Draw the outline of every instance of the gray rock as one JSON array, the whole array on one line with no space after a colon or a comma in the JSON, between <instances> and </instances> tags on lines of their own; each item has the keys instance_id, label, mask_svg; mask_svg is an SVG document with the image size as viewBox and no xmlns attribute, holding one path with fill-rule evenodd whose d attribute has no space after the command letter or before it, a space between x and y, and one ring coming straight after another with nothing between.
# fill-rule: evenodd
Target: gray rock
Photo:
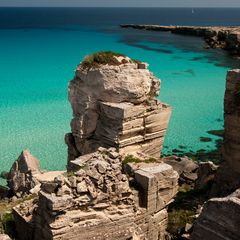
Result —
<instances>
[{"instance_id":1,"label":"gray rock","mask_svg":"<svg viewBox=\"0 0 240 240\"><path fill-rule=\"evenodd\" d=\"M10 172L9 171L7 182L8 180L8 186L13 193L14 194L21 193L29 193L31 189L35 187L39 182L36 177L40 172L39 160L32 156L28 150L24 150L17 159L12 166Z\"/></svg>"},{"instance_id":2,"label":"gray rock","mask_svg":"<svg viewBox=\"0 0 240 240\"><path fill-rule=\"evenodd\" d=\"M214 240L218 240L227 239L236 240L240 239L239 225L240 223L240 201L239 194L238 192L224 198L215 198L211 199L204 204L202 211L200 215L196 221L193 228L193 232L191 235L191 240L209 239Z\"/></svg>"},{"instance_id":3,"label":"gray rock","mask_svg":"<svg viewBox=\"0 0 240 240\"><path fill-rule=\"evenodd\" d=\"M199 167L197 163L187 157L183 157L171 156L172 157L167 157L162 159L164 162L172 166L175 171L177 171L180 177L180 183L183 184L181 183L193 184L198 177L197 172L198 167Z\"/></svg>"},{"instance_id":4,"label":"gray rock","mask_svg":"<svg viewBox=\"0 0 240 240\"><path fill-rule=\"evenodd\" d=\"M41 190L45 192L51 194L49 193L53 193L57 190L58 184L59 183L54 182L44 182L46 183L42 183L41 186Z\"/></svg>"}]
</instances>

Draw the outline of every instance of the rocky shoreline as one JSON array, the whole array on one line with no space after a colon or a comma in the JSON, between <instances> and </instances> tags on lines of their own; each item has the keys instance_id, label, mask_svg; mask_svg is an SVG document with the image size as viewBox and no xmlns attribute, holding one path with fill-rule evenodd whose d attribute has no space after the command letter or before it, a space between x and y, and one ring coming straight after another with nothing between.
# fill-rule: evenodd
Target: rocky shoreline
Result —
<instances>
[{"instance_id":1,"label":"rocky shoreline","mask_svg":"<svg viewBox=\"0 0 240 240\"><path fill-rule=\"evenodd\" d=\"M144 30L155 31L170 32L174 34L179 34L183 35L196 36L204 38L208 48L215 48L227 50L229 52L233 55L240 56L240 27L234 27L212 26L177 26L149 25L127 24L122 24L121 27L124 28L142 29Z\"/></svg>"}]
</instances>

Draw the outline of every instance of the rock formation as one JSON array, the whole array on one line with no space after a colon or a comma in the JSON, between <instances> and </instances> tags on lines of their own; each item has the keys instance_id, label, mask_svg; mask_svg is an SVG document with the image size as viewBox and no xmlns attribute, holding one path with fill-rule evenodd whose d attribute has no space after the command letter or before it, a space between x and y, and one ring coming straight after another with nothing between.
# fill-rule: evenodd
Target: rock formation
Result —
<instances>
[{"instance_id":1,"label":"rock formation","mask_svg":"<svg viewBox=\"0 0 240 240\"><path fill-rule=\"evenodd\" d=\"M240 239L239 224L240 226L240 190L237 190L236 192L227 197L223 198L215 198L211 199L205 204L201 213L194 225L193 232L191 236L191 240L209 239L214 240L225 240L227 239L232 240L236 240Z\"/></svg>"},{"instance_id":2,"label":"rock formation","mask_svg":"<svg viewBox=\"0 0 240 240\"><path fill-rule=\"evenodd\" d=\"M223 153L223 157L224 163L220 166L215 178L215 183L212 189L212 196L226 196L234 191L240 187L240 136L240 74L240 70L238 69L228 71L226 82L226 88L224 102L224 136Z\"/></svg>"},{"instance_id":3,"label":"rock formation","mask_svg":"<svg viewBox=\"0 0 240 240\"><path fill-rule=\"evenodd\" d=\"M81 165L79 159L74 172L68 176L64 176L57 177L52 183L42 184L38 202L29 201L14 208L15 219L17 219L17 226L19 238L24 240L31 239L38 240L47 239L54 239L103 240L108 239L112 240L143 239L148 239L153 240L164 239L165 231L167 226L168 218L166 207L171 201L177 192L178 186L178 174L169 165L162 163L138 163L131 176L125 174L122 170L122 159L118 152L112 148L108 149L100 148L97 152L81 157Z\"/></svg>"},{"instance_id":4,"label":"rock formation","mask_svg":"<svg viewBox=\"0 0 240 240\"><path fill-rule=\"evenodd\" d=\"M224 126L225 130L224 137L223 159L229 164L232 169L240 174L240 69L235 70L231 70L228 72L227 79L225 96L224 105Z\"/></svg>"},{"instance_id":5,"label":"rock formation","mask_svg":"<svg viewBox=\"0 0 240 240\"><path fill-rule=\"evenodd\" d=\"M147 70L147 64L138 62L121 55L108 52L106 53L98 53L88 57L77 67L75 78L69 83L69 99L72 106L74 116L71 125L72 132L66 135L65 140L68 146L68 172L64 175L56 176L53 181L42 181L38 199L33 199L16 206L13 211L19 240L55 240L60 239L95 240L126 240L130 239L139 240L160 240L164 239L168 221L168 216L166 208L178 191L178 174L171 166L160 161L160 152L171 112L171 108L167 105L159 102L155 97L159 94L160 81Z\"/></svg>"},{"instance_id":6,"label":"rock formation","mask_svg":"<svg viewBox=\"0 0 240 240\"><path fill-rule=\"evenodd\" d=\"M150 73L147 68L147 64L135 61L123 56L119 55L112 57L110 65L102 62L97 65L91 64L90 59L85 60L77 67L75 76L69 85L69 98L73 111L73 118L71 124L72 132L66 135L65 140L68 146L68 160L71 161L78 157L96 151L100 146L107 147L116 147L121 154L128 153L128 154L140 151L148 155L159 157L163 142L164 137L168 124L171 112L171 107L158 101L155 97L159 95L160 81Z\"/></svg>"},{"instance_id":7,"label":"rock formation","mask_svg":"<svg viewBox=\"0 0 240 240\"><path fill-rule=\"evenodd\" d=\"M238 55L240 54L240 28L238 27L222 27L213 26L209 27L193 26L172 26L150 25L144 25L128 24L124 24L120 26L124 28L128 28L143 29L153 31L170 31L171 33L178 34L186 35L199 36L204 38L209 47L213 48L217 48L224 49L231 52L232 53Z\"/></svg>"},{"instance_id":8,"label":"rock formation","mask_svg":"<svg viewBox=\"0 0 240 240\"><path fill-rule=\"evenodd\" d=\"M174 170L178 172L179 176L179 183L180 185L185 183L191 185L193 185L196 180L198 176L197 173L199 166L198 164L191 159L187 157L183 157L171 156L170 157L166 157L162 159L164 163L168 164L173 167Z\"/></svg>"},{"instance_id":9,"label":"rock formation","mask_svg":"<svg viewBox=\"0 0 240 240\"><path fill-rule=\"evenodd\" d=\"M32 156L28 150L24 150L20 155L16 161L14 163L9 173L8 178L8 185L14 194L20 193L20 195L23 193L27 193L39 183L36 177L36 175L40 174L40 167L38 159Z\"/></svg>"}]
</instances>

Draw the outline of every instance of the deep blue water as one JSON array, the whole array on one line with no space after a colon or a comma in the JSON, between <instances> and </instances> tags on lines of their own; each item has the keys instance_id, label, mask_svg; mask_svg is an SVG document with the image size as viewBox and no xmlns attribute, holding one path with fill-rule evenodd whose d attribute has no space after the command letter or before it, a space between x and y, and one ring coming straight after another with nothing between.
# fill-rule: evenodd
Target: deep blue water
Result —
<instances>
[{"instance_id":1,"label":"deep blue water","mask_svg":"<svg viewBox=\"0 0 240 240\"><path fill-rule=\"evenodd\" d=\"M66 147L64 143L64 134L70 130L71 109L67 99L67 89L68 81L73 77L75 68L84 56L93 52L103 50L109 50L121 52L134 58L150 63L150 70L162 80L160 99L172 105L173 112L165 143L165 152L169 153L180 145L186 146L186 151L192 150L205 149L209 150L215 147L214 142L205 143L198 141L201 136L209 136L205 131L223 128L223 100L226 70L239 66L239 61L230 57L226 52L218 50L205 50L203 39L164 33L120 28L118 24L127 23L174 25L240 25L240 18L239 9L196 9L192 15L192 9L128 8L0 8L0 172L9 169L12 163L24 148L29 148L41 161L42 168L55 169L63 169L66 163Z\"/></svg>"}]
</instances>

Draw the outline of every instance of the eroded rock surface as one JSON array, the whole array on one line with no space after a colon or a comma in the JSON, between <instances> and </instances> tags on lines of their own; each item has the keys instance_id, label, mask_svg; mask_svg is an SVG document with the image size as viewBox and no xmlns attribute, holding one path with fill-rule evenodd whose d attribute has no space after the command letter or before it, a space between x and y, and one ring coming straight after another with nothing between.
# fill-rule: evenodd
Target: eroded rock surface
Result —
<instances>
[{"instance_id":1,"label":"eroded rock surface","mask_svg":"<svg viewBox=\"0 0 240 240\"><path fill-rule=\"evenodd\" d=\"M166 207L171 201L177 192L178 186L178 174L168 164L160 163L138 164L133 173L133 178L126 175L122 169L122 159L118 152L114 149L106 149L100 148L97 152L87 155L85 159L83 158L76 160L76 165L75 172L68 175L56 177L54 181L46 184L42 184L38 202L34 203L33 201L27 202L14 208L15 219L17 219L17 227L20 239L67 239L90 240L94 239L103 240L108 239L113 240L118 239L122 240L133 239L147 239L154 240L163 239L167 225L168 213L167 215ZM24 226L24 232L21 226Z\"/></svg>"},{"instance_id":2,"label":"eroded rock surface","mask_svg":"<svg viewBox=\"0 0 240 240\"><path fill-rule=\"evenodd\" d=\"M72 132L66 135L65 140L68 146L68 160L70 161L80 156L96 151L100 146L108 148L115 147L122 153L131 153L141 151L149 155L159 157L163 142L164 137L168 124L171 112L171 107L158 101L155 97L159 94L160 86L160 82L147 68L147 64L134 61L126 57L116 57L117 64L99 64L96 68L95 66L86 68L83 63L77 67L75 76L69 85L69 98L73 111L73 118L71 122L71 128Z\"/></svg>"},{"instance_id":3,"label":"eroded rock surface","mask_svg":"<svg viewBox=\"0 0 240 240\"><path fill-rule=\"evenodd\" d=\"M223 198L215 198L211 199L206 203L205 203L202 211L195 224L194 225L193 232L191 236L191 240L207 239L216 240L225 240L227 239L232 240L236 240L240 239L239 224L240 226L240 193L238 189L236 192L227 197Z\"/></svg>"}]
</instances>

